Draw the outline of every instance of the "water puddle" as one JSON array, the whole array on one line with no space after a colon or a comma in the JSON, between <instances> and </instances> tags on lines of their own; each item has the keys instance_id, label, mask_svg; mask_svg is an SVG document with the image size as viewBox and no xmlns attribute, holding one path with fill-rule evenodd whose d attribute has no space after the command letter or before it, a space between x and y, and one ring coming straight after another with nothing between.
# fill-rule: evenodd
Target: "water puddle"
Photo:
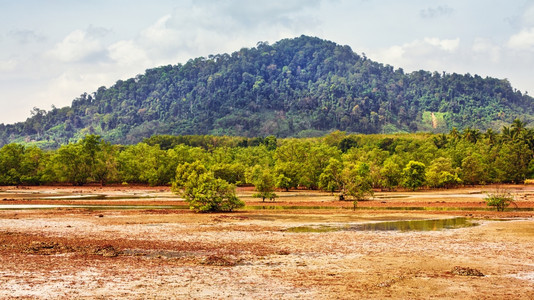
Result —
<instances>
[{"instance_id":1,"label":"water puddle","mask_svg":"<svg viewBox=\"0 0 534 300\"><path fill-rule=\"evenodd\" d=\"M348 227L340 227L324 225L318 225L314 226L304 226L292 227L285 230L285 231L289 232L298 233L316 233L329 232L342 231L347 230Z\"/></svg>"},{"instance_id":2,"label":"water puddle","mask_svg":"<svg viewBox=\"0 0 534 300\"><path fill-rule=\"evenodd\" d=\"M432 207L423 207L419 206L411 207L383 207L361 206L356 208L356 210L389 210L412 211L495 211L495 208L487 207L438 207L440 206ZM332 209L343 210L355 210L352 206L341 207L337 206L312 206L268 205L256 206L247 206L243 208L246 210L301 210L305 209L314 210ZM534 211L534 208L506 208L505 211Z\"/></svg>"},{"instance_id":3,"label":"water puddle","mask_svg":"<svg viewBox=\"0 0 534 300\"><path fill-rule=\"evenodd\" d=\"M438 219L420 220L398 221L393 221L363 224L355 226L352 230L361 231L433 231L447 229L455 229L476 226L477 224L465 218L453 218L451 219Z\"/></svg>"},{"instance_id":4,"label":"water puddle","mask_svg":"<svg viewBox=\"0 0 534 300\"><path fill-rule=\"evenodd\" d=\"M490 207L442 207L436 206L438 207L357 207L356 210L391 210L412 211L494 211L497 209ZM503 211L534 211L534 208L529 207L527 208L517 208L507 208ZM347 207L345 208L354 209L351 207Z\"/></svg>"},{"instance_id":5,"label":"water puddle","mask_svg":"<svg viewBox=\"0 0 534 300\"><path fill-rule=\"evenodd\" d=\"M435 231L449 229L453 229L477 226L478 224L466 218L451 218L449 219L437 219L415 220L388 221L384 222L377 222L336 226L321 225L311 226L299 226L286 229L286 231L299 233L308 232L322 232L345 231L399 231L403 232L412 231Z\"/></svg>"}]
</instances>

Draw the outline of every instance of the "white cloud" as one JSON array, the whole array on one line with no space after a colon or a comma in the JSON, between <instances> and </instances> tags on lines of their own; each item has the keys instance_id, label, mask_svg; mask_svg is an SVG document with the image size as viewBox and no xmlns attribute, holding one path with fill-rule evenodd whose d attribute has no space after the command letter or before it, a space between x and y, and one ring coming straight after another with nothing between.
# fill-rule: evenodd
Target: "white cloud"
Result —
<instances>
[{"instance_id":1,"label":"white cloud","mask_svg":"<svg viewBox=\"0 0 534 300\"><path fill-rule=\"evenodd\" d=\"M507 44L510 48L518 50L529 50L534 48L534 27L528 29L524 29L518 33L511 36Z\"/></svg>"},{"instance_id":2,"label":"white cloud","mask_svg":"<svg viewBox=\"0 0 534 300\"><path fill-rule=\"evenodd\" d=\"M17 67L18 63L17 61L13 59L8 59L10 60L0 60L0 71L3 72L13 71Z\"/></svg>"},{"instance_id":3,"label":"white cloud","mask_svg":"<svg viewBox=\"0 0 534 300\"><path fill-rule=\"evenodd\" d=\"M476 38L474 41L471 49L476 58L479 58L483 60L489 60L494 63L498 63L501 58L501 47L491 41L491 40L483 38Z\"/></svg>"},{"instance_id":4,"label":"white cloud","mask_svg":"<svg viewBox=\"0 0 534 300\"><path fill-rule=\"evenodd\" d=\"M130 41L120 41L112 45L108 49L109 53L109 57L120 66L127 66L140 65L144 67L148 67L151 62L148 58L144 50L137 46L134 41L128 40Z\"/></svg>"},{"instance_id":5,"label":"white cloud","mask_svg":"<svg viewBox=\"0 0 534 300\"><path fill-rule=\"evenodd\" d=\"M40 34L39 34L32 30L22 29L18 29L20 30L12 30L8 32L8 36L15 39L20 44L27 44L35 42L38 42L36 43L42 42L46 40L46 38Z\"/></svg>"},{"instance_id":6,"label":"white cloud","mask_svg":"<svg viewBox=\"0 0 534 300\"><path fill-rule=\"evenodd\" d=\"M100 41L93 36L88 34L86 31L79 30L75 30L68 35L60 42L55 45L54 49L48 52L49 56L63 62L78 62L85 60L102 53L104 48Z\"/></svg>"},{"instance_id":7,"label":"white cloud","mask_svg":"<svg viewBox=\"0 0 534 300\"><path fill-rule=\"evenodd\" d=\"M444 16L448 16L454 13L454 9L446 5L443 6L433 7L425 9L420 11L420 16L423 18L435 18Z\"/></svg>"},{"instance_id":8,"label":"white cloud","mask_svg":"<svg viewBox=\"0 0 534 300\"><path fill-rule=\"evenodd\" d=\"M33 15L21 6L18 24L6 17L0 31L0 91L6 100L2 103L4 110L0 112L0 123L13 119L16 113L19 119L26 118L32 106L47 108L53 103L57 106L69 104L72 99L84 92L92 92L102 85L110 86L119 79L131 78L149 68L167 64L185 63L189 58L236 51L243 47L253 47L259 40L272 42L305 34L320 37L343 45L348 44L357 52L365 52L371 59L410 71L420 69L475 74L509 79L515 87L533 92L531 73L534 63L534 0L526 0L519 3L496 2L489 5L481 0L466 1L454 0L431 4L427 1L410 1L406 3L397 1L297 0L277 0L260 2L244 0L213 1L209 0L185 0L125 6L122 0L90 6L73 5L54 11L71 18L68 22L45 10ZM10 107L14 103L28 103L20 114ZM105 10L107 14L97 14ZM5 13L14 14L6 9Z\"/></svg>"},{"instance_id":9,"label":"white cloud","mask_svg":"<svg viewBox=\"0 0 534 300\"><path fill-rule=\"evenodd\" d=\"M273 42L283 38L298 36L302 34L312 34L312 29L318 26L318 22L309 14L298 15L308 8L317 6L319 1L292 1L286 5L280 2L274 3L265 3L261 5L247 1L214 2L206 1L196 1L189 5L176 7L173 12L160 18L151 25L142 30L136 38L126 41L120 41L108 48L111 58L123 64L129 60L133 60L133 56L140 60L150 60L154 67L158 65L167 64L183 63L192 58L213 54L233 52L241 48L254 46L259 41L268 41ZM133 54L120 59L123 54L117 54L121 48L125 50L120 52L125 54L131 50Z\"/></svg>"},{"instance_id":10,"label":"white cloud","mask_svg":"<svg viewBox=\"0 0 534 300\"><path fill-rule=\"evenodd\" d=\"M159 46L171 44L175 42L176 37L172 37L178 33L178 31L168 27L168 24L167 24L172 17L171 15L165 15L154 23L154 24L150 26L141 32L142 37Z\"/></svg>"},{"instance_id":11,"label":"white cloud","mask_svg":"<svg viewBox=\"0 0 534 300\"><path fill-rule=\"evenodd\" d=\"M522 24L525 26L534 26L534 4L532 4L525 9L521 18Z\"/></svg>"},{"instance_id":12,"label":"white cloud","mask_svg":"<svg viewBox=\"0 0 534 300\"><path fill-rule=\"evenodd\" d=\"M428 37L421 40L420 39L401 45L396 45L385 48L368 51L372 59L385 63L390 64L397 67L401 67L413 70L420 69L424 67L430 68L434 70L445 64L443 63L459 49L460 43L460 38L448 39L430 38Z\"/></svg>"},{"instance_id":13,"label":"white cloud","mask_svg":"<svg viewBox=\"0 0 534 300\"><path fill-rule=\"evenodd\" d=\"M460 39L459 38L453 39L445 39L441 40L437 38L426 38L425 37L424 42L428 44L442 49L448 52L453 52L457 50L460 43Z\"/></svg>"}]
</instances>

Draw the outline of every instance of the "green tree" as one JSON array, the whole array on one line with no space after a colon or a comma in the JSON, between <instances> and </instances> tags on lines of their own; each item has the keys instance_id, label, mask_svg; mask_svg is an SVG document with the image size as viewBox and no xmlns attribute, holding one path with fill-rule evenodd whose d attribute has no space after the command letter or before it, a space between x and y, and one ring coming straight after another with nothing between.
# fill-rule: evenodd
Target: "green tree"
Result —
<instances>
[{"instance_id":1,"label":"green tree","mask_svg":"<svg viewBox=\"0 0 534 300\"><path fill-rule=\"evenodd\" d=\"M287 191L292 188L297 188L299 182L300 176L302 170L302 166L297 163L293 162L287 162L277 161L275 165L274 171L276 179L276 187L282 188Z\"/></svg>"},{"instance_id":2,"label":"green tree","mask_svg":"<svg viewBox=\"0 0 534 300\"><path fill-rule=\"evenodd\" d=\"M0 150L0 184L7 185L16 185L21 183L21 165L24 157L25 147L19 144L12 143L3 146Z\"/></svg>"},{"instance_id":3,"label":"green tree","mask_svg":"<svg viewBox=\"0 0 534 300\"><path fill-rule=\"evenodd\" d=\"M333 158L339 159L341 155L341 151L333 146L328 146L324 144L320 143L312 143L307 152L305 158L300 166L299 166L301 170L300 175L300 180L299 185L305 187L309 189L315 189L319 186L320 176L329 163L330 159Z\"/></svg>"},{"instance_id":4,"label":"green tree","mask_svg":"<svg viewBox=\"0 0 534 300\"><path fill-rule=\"evenodd\" d=\"M245 182L245 166L237 162L232 163L220 163L214 165L210 168L214 174L215 177L225 180L230 183L238 185Z\"/></svg>"},{"instance_id":5,"label":"green tree","mask_svg":"<svg viewBox=\"0 0 534 300\"><path fill-rule=\"evenodd\" d=\"M44 152L39 148L35 146L31 146L25 148L23 159L21 163L21 175L20 180L22 184L28 184L35 185L43 183L43 177L45 169L49 159L49 154Z\"/></svg>"},{"instance_id":6,"label":"green tree","mask_svg":"<svg viewBox=\"0 0 534 300\"><path fill-rule=\"evenodd\" d=\"M95 155L94 164L92 168L92 177L95 181L100 183L102 186L108 182L117 180L118 172L118 164L117 159L116 148L109 143L103 142L100 146L99 151Z\"/></svg>"},{"instance_id":7,"label":"green tree","mask_svg":"<svg viewBox=\"0 0 534 300\"><path fill-rule=\"evenodd\" d=\"M80 186L87 182L91 174L91 170L90 159L84 151L83 145L80 143L62 145L56 152L52 159L53 168L57 177L60 182L68 182Z\"/></svg>"},{"instance_id":8,"label":"green tree","mask_svg":"<svg viewBox=\"0 0 534 300\"><path fill-rule=\"evenodd\" d=\"M205 166L199 161L195 161L191 163L186 162L178 165L176 171L175 178L172 183L172 191L176 193L180 193L185 187L188 182L195 182L200 175L208 172Z\"/></svg>"},{"instance_id":9,"label":"green tree","mask_svg":"<svg viewBox=\"0 0 534 300\"><path fill-rule=\"evenodd\" d=\"M172 184L172 190L183 197L190 204L190 209L199 212L207 212L232 211L245 205L235 194L235 186L220 178L215 178L213 173L207 170L199 161L191 163L185 163L178 166L176 172L176 177Z\"/></svg>"},{"instance_id":10,"label":"green tree","mask_svg":"<svg viewBox=\"0 0 534 300\"><path fill-rule=\"evenodd\" d=\"M385 188L390 189L394 188L398 186L400 182L402 174L402 168L398 160L398 156L392 156L385 160L383 166L380 171L380 174L382 178L382 184Z\"/></svg>"},{"instance_id":11,"label":"green tree","mask_svg":"<svg viewBox=\"0 0 534 300\"><path fill-rule=\"evenodd\" d=\"M113 148L110 144L105 142L99 135L88 135L76 143L73 143L61 146L54 155L51 162L57 179L61 182L68 182L77 185L82 185L90 181L97 181L102 184L113 177L116 173L116 168L115 157L113 153Z\"/></svg>"},{"instance_id":12,"label":"green tree","mask_svg":"<svg viewBox=\"0 0 534 300\"><path fill-rule=\"evenodd\" d=\"M291 178L287 177L283 174L279 174L275 179L276 181L275 186L278 188L283 188L287 193L292 186Z\"/></svg>"},{"instance_id":13,"label":"green tree","mask_svg":"<svg viewBox=\"0 0 534 300\"><path fill-rule=\"evenodd\" d=\"M173 149L165 151L160 149L159 145L151 146L144 143L140 143L135 145L129 146L119 154L118 159L119 176L123 182L143 183L147 183L151 185L162 185L169 184L172 180L178 163L183 160Z\"/></svg>"},{"instance_id":14,"label":"green tree","mask_svg":"<svg viewBox=\"0 0 534 300\"><path fill-rule=\"evenodd\" d=\"M426 166L422 163L417 161L409 161L408 163L402 171L403 185L404 186L413 190L415 190L423 185L425 181L425 170Z\"/></svg>"},{"instance_id":15,"label":"green tree","mask_svg":"<svg viewBox=\"0 0 534 300\"><path fill-rule=\"evenodd\" d=\"M365 200L373 196L372 182L370 176L370 168L368 164L361 162L357 164L348 163L344 168L342 172L343 185L342 192L343 199L346 199L348 195L354 200L356 205L357 201Z\"/></svg>"},{"instance_id":16,"label":"green tree","mask_svg":"<svg viewBox=\"0 0 534 300\"><path fill-rule=\"evenodd\" d=\"M497 177L497 182L511 182L518 183L523 181L526 177L529 171L528 167L530 162L532 159L532 152L526 144L521 141L510 141L502 144L493 163Z\"/></svg>"},{"instance_id":17,"label":"green tree","mask_svg":"<svg viewBox=\"0 0 534 300\"><path fill-rule=\"evenodd\" d=\"M326 191L333 192L342 188L344 183L343 182L342 174L343 166L342 162L334 158L331 158L327 166L321 174L319 180L319 188Z\"/></svg>"},{"instance_id":18,"label":"green tree","mask_svg":"<svg viewBox=\"0 0 534 300\"><path fill-rule=\"evenodd\" d=\"M463 158L461 166L461 177L463 181L467 184L484 184L489 182L490 178L488 173L489 169L488 165L483 161L483 157L477 153L473 153Z\"/></svg>"},{"instance_id":19,"label":"green tree","mask_svg":"<svg viewBox=\"0 0 534 300\"><path fill-rule=\"evenodd\" d=\"M496 207L497 211L502 211L506 208L511 204L515 204L515 200L511 193L510 192L506 190L502 190L498 189L495 193L489 193L485 199L486 202L488 206Z\"/></svg>"},{"instance_id":20,"label":"green tree","mask_svg":"<svg viewBox=\"0 0 534 300\"><path fill-rule=\"evenodd\" d=\"M436 188L444 187L448 188L461 183L462 182L458 175L459 170L452 167L451 159L442 157L439 157L432 161L432 162L426 171L426 180L427 184L431 187L438 187Z\"/></svg>"},{"instance_id":21,"label":"green tree","mask_svg":"<svg viewBox=\"0 0 534 300\"><path fill-rule=\"evenodd\" d=\"M262 198L262 202L267 198L273 200L278 196L274 192L276 180L274 175L269 168L263 168L257 164L249 173L249 181L253 183L257 192L252 196L255 197Z\"/></svg>"}]
</instances>

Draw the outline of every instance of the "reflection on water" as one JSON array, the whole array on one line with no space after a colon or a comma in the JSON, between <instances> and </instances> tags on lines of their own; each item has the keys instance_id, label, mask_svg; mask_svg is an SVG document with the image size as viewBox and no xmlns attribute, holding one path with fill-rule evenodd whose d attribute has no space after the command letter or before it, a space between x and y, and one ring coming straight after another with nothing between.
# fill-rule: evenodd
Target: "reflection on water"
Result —
<instances>
[{"instance_id":1,"label":"reflection on water","mask_svg":"<svg viewBox=\"0 0 534 300\"><path fill-rule=\"evenodd\" d=\"M289 228L284 231L299 233L320 232L330 232L346 230L346 227L339 227L323 225L320 225L316 226L301 226Z\"/></svg>"},{"instance_id":2,"label":"reflection on water","mask_svg":"<svg viewBox=\"0 0 534 300\"><path fill-rule=\"evenodd\" d=\"M334 226L323 225L311 226L301 226L289 228L285 231L298 233L311 232L322 232L345 231L426 231L433 231L447 229L452 229L476 226L477 224L465 218L451 218L449 219L438 219L416 220L390 221L359 224L352 225Z\"/></svg>"},{"instance_id":3,"label":"reflection on water","mask_svg":"<svg viewBox=\"0 0 534 300\"><path fill-rule=\"evenodd\" d=\"M454 229L474 226L479 225L465 218L453 218L451 219L441 219L419 220L397 221L393 221L373 223L368 223L354 226L350 230L363 231L390 231L394 230L399 231L433 231L445 229Z\"/></svg>"}]
</instances>

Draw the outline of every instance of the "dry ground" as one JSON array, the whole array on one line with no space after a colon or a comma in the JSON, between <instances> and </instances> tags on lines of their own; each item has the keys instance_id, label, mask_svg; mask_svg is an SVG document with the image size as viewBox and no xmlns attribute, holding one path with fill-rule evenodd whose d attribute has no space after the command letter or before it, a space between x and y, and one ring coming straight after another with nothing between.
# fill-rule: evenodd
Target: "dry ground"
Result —
<instances>
[{"instance_id":1,"label":"dry ground","mask_svg":"<svg viewBox=\"0 0 534 300\"><path fill-rule=\"evenodd\" d=\"M252 198L250 189L238 190L249 206L277 206L264 210L252 209L222 214L196 214L184 209L103 209L73 208L0 210L0 298L148 299L345 299L368 298L427 299L431 298L480 299L534 299L534 211L523 210L500 213L482 210L484 192L495 187L476 187L467 189L415 192L376 193L376 199L359 203L360 210L341 209L353 203L334 201L330 194L306 191L280 192L276 203L264 203ZM184 204L165 188L122 187L50 187L28 188L0 187L0 205L45 204L168 205ZM473 216L480 226L424 232L374 231L291 232L286 229L298 226L342 225L391 220L448 218L456 216ZM511 186L521 208L534 208L534 186ZM477 269L486 276L465 276L452 271L456 267ZM68 195L108 195L105 199L64 198ZM432 210L401 210L402 208L426 207Z\"/></svg>"}]
</instances>

